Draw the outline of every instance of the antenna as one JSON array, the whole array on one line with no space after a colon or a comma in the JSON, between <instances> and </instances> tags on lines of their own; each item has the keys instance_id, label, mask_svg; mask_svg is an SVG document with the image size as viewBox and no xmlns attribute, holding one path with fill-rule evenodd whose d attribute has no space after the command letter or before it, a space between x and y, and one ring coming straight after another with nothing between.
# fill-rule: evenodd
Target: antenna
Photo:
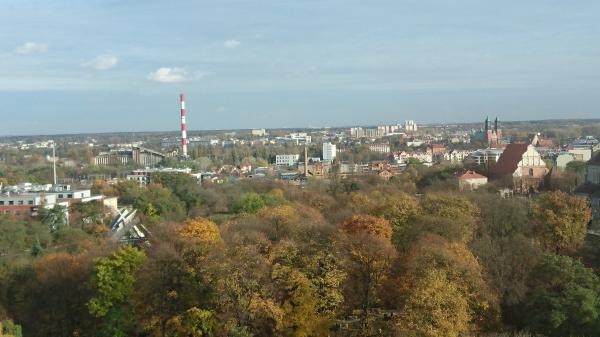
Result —
<instances>
[{"instance_id":1,"label":"antenna","mask_svg":"<svg viewBox=\"0 0 600 337\"><path fill-rule=\"evenodd\" d=\"M187 137L186 116L185 103L184 94L180 94L181 119L181 136L182 154L183 158L187 158L188 154L187 153Z\"/></svg>"}]
</instances>

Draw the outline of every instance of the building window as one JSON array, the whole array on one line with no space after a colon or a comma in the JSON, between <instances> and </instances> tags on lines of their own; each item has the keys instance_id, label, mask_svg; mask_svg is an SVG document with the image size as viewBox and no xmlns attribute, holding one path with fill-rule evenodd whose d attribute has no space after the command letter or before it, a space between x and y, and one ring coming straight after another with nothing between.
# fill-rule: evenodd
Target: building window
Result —
<instances>
[{"instance_id":1,"label":"building window","mask_svg":"<svg viewBox=\"0 0 600 337\"><path fill-rule=\"evenodd\" d=\"M0 201L0 205L4 205L4 201Z\"/></svg>"},{"instance_id":2,"label":"building window","mask_svg":"<svg viewBox=\"0 0 600 337\"><path fill-rule=\"evenodd\" d=\"M19 200L18 203L18 205L23 205L24 204L23 200Z\"/></svg>"},{"instance_id":3,"label":"building window","mask_svg":"<svg viewBox=\"0 0 600 337\"><path fill-rule=\"evenodd\" d=\"M60 199L61 199L65 196L63 194L59 194L58 197Z\"/></svg>"},{"instance_id":4,"label":"building window","mask_svg":"<svg viewBox=\"0 0 600 337\"><path fill-rule=\"evenodd\" d=\"M12 200L7 203L10 205L14 205L14 200L13 202Z\"/></svg>"},{"instance_id":5,"label":"building window","mask_svg":"<svg viewBox=\"0 0 600 337\"><path fill-rule=\"evenodd\" d=\"M67 197L68 198L70 199L73 198L73 194L68 194Z\"/></svg>"},{"instance_id":6,"label":"building window","mask_svg":"<svg viewBox=\"0 0 600 337\"><path fill-rule=\"evenodd\" d=\"M529 170L529 176L532 177L533 177L534 173L534 171L531 167Z\"/></svg>"},{"instance_id":7,"label":"building window","mask_svg":"<svg viewBox=\"0 0 600 337\"><path fill-rule=\"evenodd\" d=\"M29 200L28 203L29 205L33 205L34 201L33 203L33 200Z\"/></svg>"}]
</instances>

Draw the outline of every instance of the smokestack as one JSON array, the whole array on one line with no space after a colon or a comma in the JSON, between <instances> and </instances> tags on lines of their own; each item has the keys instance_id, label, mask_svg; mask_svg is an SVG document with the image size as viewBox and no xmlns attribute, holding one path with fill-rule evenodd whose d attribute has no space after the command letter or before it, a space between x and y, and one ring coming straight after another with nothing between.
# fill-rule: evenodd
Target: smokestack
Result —
<instances>
[{"instance_id":1,"label":"smokestack","mask_svg":"<svg viewBox=\"0 0 600 337\"><path fill-rule=\"evenodd\" d=\"M56 164L56 156L55 149L56 145L54 141L53 142L53 180L54 186L57 186L57 181Z\"/></svg>"},{"instance_id":2,"label":"smokestack","mask_svg":"<svg viewBox=\"0 0 600 337\"><path fill-rule=\"evenodd\" d=\"M184 95L180 94L181 116L181 137L182 153L183 157L187 157L188 156L187 149L187 136L186 119L185 102Z\"/></svg>"},{"instance_id":3,"label":"smokestack","mask_svg":"<svg viewBox=\"0 0 600 337\"><path fill-rule=\"evenodd\" d=\"M304 149L304 176L307 177L308 177L308 158L307 154L308 154L307 150L307 146L305 144Z\"/></svg>"}]
</instances>

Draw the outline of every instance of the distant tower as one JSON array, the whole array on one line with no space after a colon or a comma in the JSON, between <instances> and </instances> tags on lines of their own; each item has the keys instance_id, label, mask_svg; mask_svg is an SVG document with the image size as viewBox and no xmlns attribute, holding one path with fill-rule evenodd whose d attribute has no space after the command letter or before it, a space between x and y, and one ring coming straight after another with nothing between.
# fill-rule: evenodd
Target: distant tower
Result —
<instances>
[{"instance_id":1,"label":"distant tower","mask_svg":"<svg viewBox=\"0 0 600 337\"><path fill-rule=\"evenodd\" d=\"M489 117L486 117L485 121L484 130L487 131L488 131L489 127Z\"/></svg>"},{"instance_id":2,"label":"distant tower","mask_svg":"<svg viewBox=\"0 0 600 337\"><path fill-rule=\"evenodd\" d=\"M308 177L308 152L306 144L304 147L304 176L307 177Z\"/></svg>"},{"instance_id":3,"label":"distant tower","mask_svg":"<svg viewBox=\"0 0 600 337\"><path fill-rule=\"evenodd\" d=\"M187 150L187 136L186 119L185 102L184 95L180 94L181 116L181 138L182 152L182 156L187 158L188 155Z\"/></svg>"},{"instance_id":4,"label":"distant tower","mask_svg":"<svg viewBox=\"0 0 600 337\"><path fill-rule=\"evenodd\" d=\"M56 164L56 154L55 147L56 149L56 144L53 140L52 142L53 150L53 183L55 187L57 185L57 181Z\"/></svg>"}]
</instances>

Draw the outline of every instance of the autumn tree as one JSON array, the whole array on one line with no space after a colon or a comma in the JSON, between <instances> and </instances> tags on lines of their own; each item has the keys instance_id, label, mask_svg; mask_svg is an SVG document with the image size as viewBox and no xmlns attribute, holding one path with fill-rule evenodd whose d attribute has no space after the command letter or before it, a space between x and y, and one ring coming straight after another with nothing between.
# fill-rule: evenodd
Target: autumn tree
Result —
<instances>
[{"instance_id":1,"label":"autumn tree","mask_svg":"<svg viewBox=\"0 0 600 337\"><path fill-rule=\"evenodd\" d=\"M362 329L365 334L370 330L371 310L379 301L381 286L387 275L392 260L395 256L395 251L391 243L392 229L389 221L379 217L364 215L356 215L341 224L339 228L337 242L345 264L347 273L353 276L348 279L346 299L350 307L360 309L362 313Z\"/></svg>"},{"instance_id":2,"label":"autumn tree","mask_svg":"<svg viewBox=\"0 0 600 337\"><path fill-rule=\"evenodd\" d=\"M479 331L484 330L497 324L499 313L497 297L487 284L482 269L477 260L464 244L456 242L449 242L436 235L428 234L420 239L415 245L405 262L403 284L407 299L403 307L400 325L412 329L417 328L428 336L459 335L466 331ZM456 326L440 325L445 319L443 315L456 315L449 318L451 322L457 321ZM433 290L446 291L453 296L447 298L445 294L435 294ZM453 307L457 311L447 310L445 306Z\"/></svg>"},{"instance_id":3,"label":"autumn tree","mask_svg":"<svg viewBox=\"0 0 600 337\"><path fill-rule=\"evenodd\" d=\"M468 302L456 281L449 277L444 269L437 270L431 269L425 272L414 284L406 300L405 305L401 313L399 332L402 336L429 337L455 337L466 335L470 332L470 323L472 319Z\"/></svg>"},{"instance_id":4,"label":"autumn tree","mask_svg":"<svg viewBox=\"0 0 600 337\"><path fill-rule=\"evenodd\" d=\"M577 250L582 244L586 234L587 225L591 219L591 210L586 199L575 196L571 196L564 192L558 191L544 193L532 204L531 213L531 218L534 224L534 229L543 247L550 252L561 253Z\"/></svg>"},{"instance_id":5,"label":"autumn tree","mask_svg":"<svg viewBox=\"0 0 600 337\"><path fill-rule=\"evenodd\" d=\"M217 245L222 243L222 240L219 229L215 223L205 218L198 218L191 220L187 220L184 224L177 232L182 238L189 239L197 243L205 245Z\"/></svg>"},{"instance_id":6,"label":"autumn tree","mask_svg":"<svg viewBox=\"0 0 600 337\"><path fill-rule=\"evenodd\" d=\"M135 274L145 260L145 253L134 247L126 246L116 251L107 257L101 258L96 261L95 272L92 278L92 284L97 294L88 302L89 312L96 317L102 319L103 324L101 330L102 336L111 336L116 337L129 335L128 332L132 324L130 298L133 292L136 279Z\"/></svg>"}]
</instances>

